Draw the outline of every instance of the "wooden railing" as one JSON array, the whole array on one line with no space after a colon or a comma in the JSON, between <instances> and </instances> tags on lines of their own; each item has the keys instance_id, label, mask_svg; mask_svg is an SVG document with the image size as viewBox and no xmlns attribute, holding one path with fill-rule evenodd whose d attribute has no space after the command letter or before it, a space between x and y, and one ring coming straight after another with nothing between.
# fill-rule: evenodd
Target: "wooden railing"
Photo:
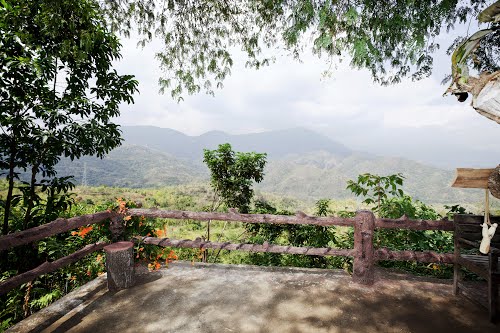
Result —
<instances>
[{"instance_id":1,"label":"wooden railing","mask_svg":"<svg viewBox=\"0 0 500 333\"><path fill-rule=\"evenodd\" d=\"M143 216L149 218L162 218L204 221L214 220L231 222L328 226L354 226L354 249L346 249L285 246L265 243L259 244L224 243L205 241L201 239L191 240L178 240L166 238L144 237L136 236L133 241L165 247L236 250L254 252L261 252L323 256L344 256L353 257L353 280L360 283L370 285L374 280L374 264L380 260L404 260L431 263L454 263L453 253L438 253L431 251L394 251L384 248L375 249L373 243L373 230L382 228L420 230L436 230L453 231L453 222L446 220L412 220L404 217L399 219L377 219L371 211L358 211L354 218L330 217L313 217L300 212L293 216L262 214L241 214L232 209L228 213L212 212L199 212L146 209L130 209L120 214L108 211L66 219L59 219L38 227L6 235L0 237L0 251L29 243L83 226L102 222L107 219L111 220L110 226L113 236L113 241L119 241L123 232L123 216ZM20 274L0 283L0 295L43 274L49 273L78 260L91 252L103 249L108 243L97 243L88 245L82 249L70 255L51 262L47 262L30 271Z\"/></svg>"},{"instance_id":2,"label":"wooden railing","mask_svg":"<svg viewBox=\"0 0 500 333\"><path fill-rule=\"evenodd\" d=\"M84 226L102 222L110 218L112 222L111 225L117 230L116 224L121 224L122 216L112 212L107 211L85 215L67 219L59 218L49 223L29 229L5 235L0 237L0 251L27 244ZM103 248L110 243L101 242L87 245L81 249L69 255L51 262L46 262L31 270L12 277L0 283L0 296L8 292L8 291L41 275L49 273L75 262L87 255L93 252L104 249Z\"/></svg>"},{"instance_id":3,"label":"wooden railing","mask_svg":"<svg viewBox=\"0 0 500 333\"><path fill-rule=\"evenodd\" d=\"M375 229L389 228L394 229L427 230L436 230L453 231L453 222L446 220L412 220L405 217L398 219L384 219L376 218L372 212L365 210L357 212L355 218L329 217L319 217L309 216L301 212L293 216L262 214L240 214L232 209L229 213L211 212L198 212L145 209L130 209L127 214L133 216L142 216L152 218L186 219L200 221L216 220L220 221L267 224L280 224L330 226L354 226L354 249L321 248L284 246L269 244L243 244L210 242L199 239L195 240L178 240L165 238L145 237L136 237L135 240L145 244L152 244L164 247L236 250L242 251L323 256L344 256L353 257L353 281L365 284L372 284L374 280L374 265L377 260L400 260L430 263L453 263L453 253L439 253L432 251L394 251L384 248L375 249L373 245L373 234Z\"/></svg>"}]
</instances>

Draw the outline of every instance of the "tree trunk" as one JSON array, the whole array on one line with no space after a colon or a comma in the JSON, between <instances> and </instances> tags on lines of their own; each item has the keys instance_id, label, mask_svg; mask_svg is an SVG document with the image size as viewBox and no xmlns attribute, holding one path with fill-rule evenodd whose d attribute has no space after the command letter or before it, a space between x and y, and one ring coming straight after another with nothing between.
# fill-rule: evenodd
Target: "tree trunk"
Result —
<instances>
[{"instance_id":1,"label":"tree trunk","mask_svg":"<svg viewBox=\"0 0 500 333\"><path fill-rule=\"evenodd\" d=\"M491 194L496 198L500 199L500 165L498 165L491 174L488 180L488 188Z\"/></svg>"},{"instance_id":2,"label":"tree trunk","mask_svg":"<svg viewBox=\"0 0 500 333\"><path fill-rule=\"evenodd\" d=\"M3 223L2 234L7 235L9 231L9 227L8 223L10 215L11 204L13 195L14 181L14 177L15 161L16 151L15 140L13 137L12 140L10 149L9 164L9 182L7 195L5 203L4 218Z\"/></svg>"},{"instance_id":3,"label":"tree trunk","mask_svg":"<svg viewBox=\"0 0 500 333\"><path fill-rule=\"evenodd\" d=\"M132 287L135 281L134 257L133 252L135 243L127 241L122 241L106 246L104 249L106 256L107 281L109 290L114 292L122 289L126 289Z\"/></svg>"},{"instance_id":4,"label":"tree trunk","mask_svg":"<svg viewBox=\"0 0 500 333\"><path fill-rule=\"evenodd\" d=\"M28 225L30 221L31 217L31 212L33 208L34 205L35 195L36 175L38 171L38 165L34 165L31 170L32 174L31 173L30 188L28 202L24 219L23 226L23 230L24 230L28 229Z\"/></svg>"}]
</instances>

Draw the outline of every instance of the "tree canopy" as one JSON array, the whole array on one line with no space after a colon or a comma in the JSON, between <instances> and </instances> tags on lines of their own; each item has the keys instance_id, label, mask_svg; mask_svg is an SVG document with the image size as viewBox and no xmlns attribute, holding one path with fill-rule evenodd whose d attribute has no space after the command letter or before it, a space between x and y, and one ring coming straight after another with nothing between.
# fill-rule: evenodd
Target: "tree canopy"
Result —
<instances>
[{"instance_id":1,"label":"tree canopy","mask_svg":"<svg viewBox=\"0 0 500 333\"><path fill-rule=\"evenodd\" d=\"M65 208L66 201L64 196L56 200L57 195L66 192L72 185L68 177L56 178L55 166L63 155L72 159L87 155L102 156L121 143L120 131L112 119L119 115L119 104L132 102L132 95L136 90L137 82L129 75L119 75L112 67L112 62L120 57L120 45L116 36L110 32L96 2L91 0L73 1L69 0L17 1L1 0L0 8L0 173L7 177L9 184L7 196L0 203L4 211L2 233L9 233L9 219L17 222L16 229L23 229L57 217L58 211ZM14 180L19 179L21 171L27 174L28 181L20 184L20 194L13 194ZM11 206L21 203L19 215L14 219L11 215ZM35 208L43 199L45 208L35 213ZM46 191L44 196L34 189Z\"/></svg>"},{"instance_id":2,"label":"tree canopy","mask_svg":"<svg viewBox=\"0 0 500 333\"><path fill-rule=\"evenodd\" d=\"M237 208L242 213L248 213L250 208L250 204L254 194L252 187L253 181L258 183L262 181L264 176L264 169L266 162L266 153L245 152L234 152L230 144L227 143L219 145L218 149L214 150L204 149L204 162L210 170L211 178L211 185L215 193L214 201L211 210L215 210L223 203L229 208Z\"/></svg>"},{"instance_id":3,"label":"tree canopy","mask_svg":"<svg viewBox=\"0 0 500 333\"><path fill-rule=\"evenodd\" d=\"M176 1L131 0L127 1L101 1L101 7L107 16L109 25L116 31L120 31L126 35L135 29L140 36L142 46L154 37L163 40L163 50L156 55L165 74L159 81L162 90L169 90L173 97L180 98L186 93L196 93L202 90L213 94L214 87L222 87L224 79L231 73L235 53L240 49L247 55L247 66L258 68L274 60L265 53L270 48L283 48L298 59L305 48L310 48L316 54L330 62L345 59L355 68L367 68L371 73L373 80L382 84L399 83L405 76L415 80L430 76L433 66L433 54L440 46L436 39L441 32L453 29L456 24L476 21L477 15L492 2L485 0L412 0L253 0L231 1L222 0ZM499 67L499 31L482 41L473 63L477 70L496 71ZM450 53L464 40L464 36L450 43Z\"/></svg>"}]
</instances>

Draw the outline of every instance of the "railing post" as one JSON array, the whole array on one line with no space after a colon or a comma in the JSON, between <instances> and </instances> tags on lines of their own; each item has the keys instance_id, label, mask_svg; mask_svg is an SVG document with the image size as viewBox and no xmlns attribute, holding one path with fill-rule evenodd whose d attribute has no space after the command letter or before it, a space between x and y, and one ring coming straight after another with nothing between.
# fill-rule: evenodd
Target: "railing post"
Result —
<instances>
[{"instance_id":1,"label":"railing post","mask_svg":"<svg viewBox=\"0 0 500 333\"><path fill-rule=\"evenodd\" d=\"M124 240L124 230L123 215L121 214L117 214L111 218L110 225L110 229L112 236L112 240L113 242L122 241Z\"/></svg>"},{"instance_id":2,"label":"railing post","mask_svg":"<svg viewBox=\"0 0 500 333\"><path fill-rule=\"evenodd\" d=\"M354 228L354 251L353 274L353 281L361 284L370 285L374 283L374 255L373 236L375 221L374 214L368 210L361 210L356 212Z\"/></svg>"},{"instance_id":3,"label":"railing post","mask_svg":"<svg viewBox=\"0 0 500 333\"><path fill-rule=\"evenodd\" d=\"M133 286L135 281L134 255L133 253L134 243L129 241L122 241L124 242L119 242L109 245L104 248L106 255L107 282L109 291L116 291L129 288Z\"/></svg>"}]
</instances>

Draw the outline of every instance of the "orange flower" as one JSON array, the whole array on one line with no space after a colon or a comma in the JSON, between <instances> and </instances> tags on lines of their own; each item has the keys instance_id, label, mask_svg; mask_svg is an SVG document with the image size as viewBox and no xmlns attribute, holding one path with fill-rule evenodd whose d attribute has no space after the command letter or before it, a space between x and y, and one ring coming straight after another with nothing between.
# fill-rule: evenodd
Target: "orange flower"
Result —
<instances>
[{"instance_id":1,"label":"orange flower","mask_svg":"<svg viewBox=\"0 0 500 333\"><path fill-rule=\"evenodd\" d=\"M87 226L89 227L82 227L78 230L80 231L72 231L71 234L73 236L78 236L82 238L86 238L85 237L89 232L93 230L93 227L91 226Z\"/></svg>"},{"instance_id":2,"label":"orange flower","mask_svg":"<svg viewBox=\"0 0 500 333\"><path fill-rule=\"evenodd\" d=\"M117 200L116 200L119 205L119 213L123 213L127 210L126 207L126 201L121 198L117 198Z\"/></svg>"},{"instance_id":3,"label":"orange flower","mask_svg":"<svg viewBox=\"0 0 500 333\"><path fill-rule=\"evenodd\" d=\"M81 228L78 234L81 238L85 238L85 237L89 232L93 230L93 227L92 226L88 226L88 227Z\"/></svg>"},{"instance_id":4,"label":"orange flower","mask_svg":"<svg viewBox=\"0 0 500 333\"><path fill-rule=\"evenodd\" d=\"M122 219L125 221L127 221L131 220L131 216L126 216Z\"/></svg>"},{"instance_id":5,"label":"orange flower","mask_svg":"<svg viewBox=\"0 0 500 333\"><path fill-rule=\"evenodd\" d=\"M163 230L158 229L154 231L156 232L155 233L157 236L158 237L162 238L165 234L165 231Z\"/></svg>"},{"instance_id":6,"label":"orange flower","mask_svg":"<svg viewBox=\"0 0 500 333\"><path fill-rule=\"evenodd\" d=\"M173 250L171 250L167 257L166 262L167 263L169 263L173 261L178 259L178 257Z\"/></svg>"}]
</instances>

